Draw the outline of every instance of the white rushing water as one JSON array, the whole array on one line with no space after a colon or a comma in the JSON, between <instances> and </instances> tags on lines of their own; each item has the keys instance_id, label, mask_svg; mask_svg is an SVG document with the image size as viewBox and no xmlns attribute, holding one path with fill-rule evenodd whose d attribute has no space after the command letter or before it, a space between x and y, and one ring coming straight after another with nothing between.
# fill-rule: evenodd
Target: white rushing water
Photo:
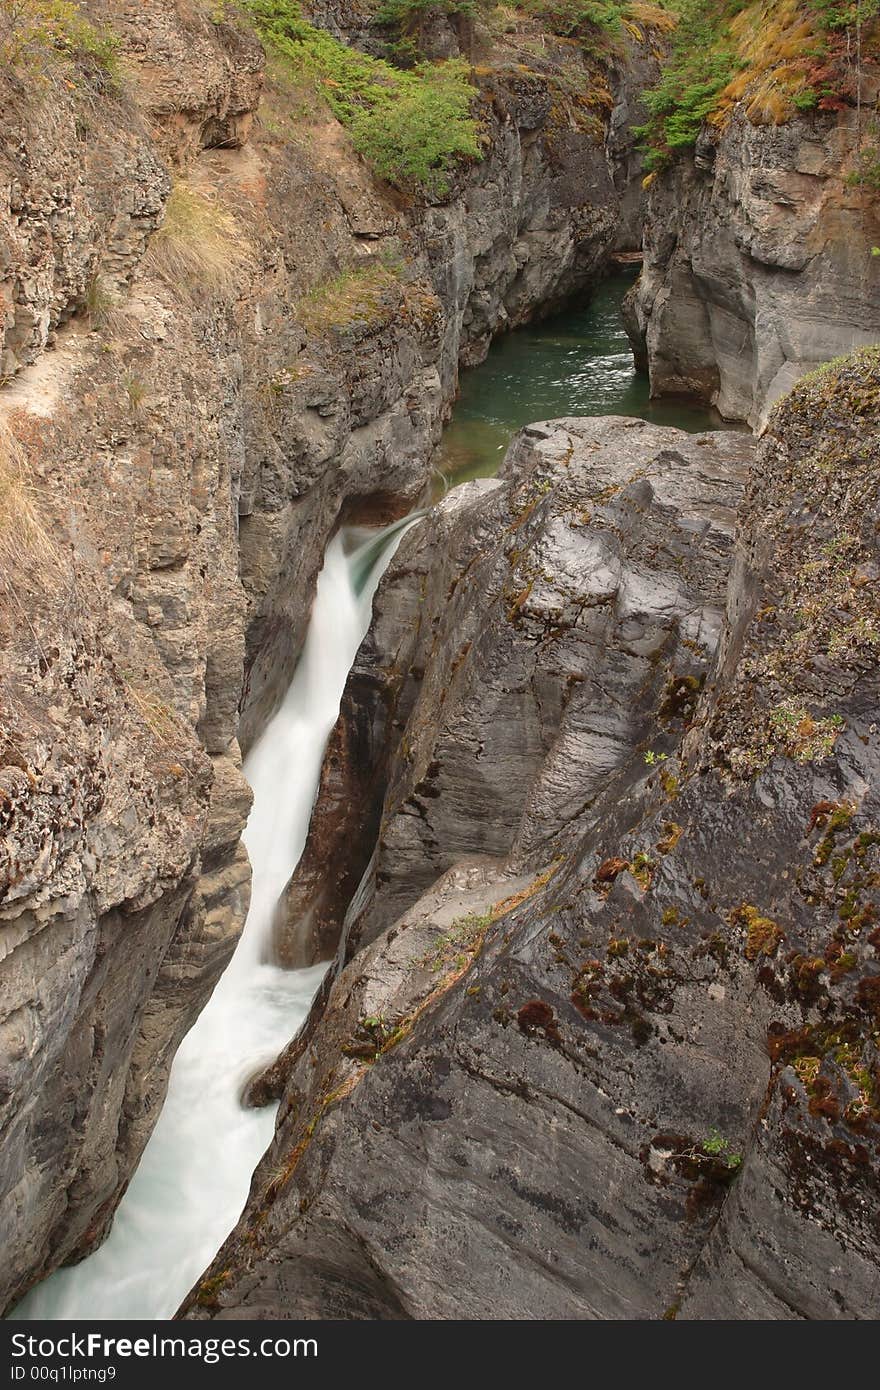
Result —
<instances>
[{"instance_id":1,"label":"white rushing water","mask_svg":"<svg viewBox=\"0 0 880 1390\"><path fill-rule=\"evenodd\" d=\"M370 538L348 555L341 533L328 546L305 645L284 702L245 762L244 769L254 792L254 803L244 836L253 867L252 901L241 941L213 996L178 1050L172 1069L166 1103L104 1245L81 1264L59 1271L31 1292L14 1312L17 1319L161 1319L171 1316L233 1227L245 1203L253 1170L272 1138L276 1107L245 1111L237 1101L244 1082L288 1044L304 1017L327 966L288 972L265 962L274 907L303 850L328 735L335 721L348 672L369 623L373 593L399 539L414 517Z\"/></svg>"}]
</instances>

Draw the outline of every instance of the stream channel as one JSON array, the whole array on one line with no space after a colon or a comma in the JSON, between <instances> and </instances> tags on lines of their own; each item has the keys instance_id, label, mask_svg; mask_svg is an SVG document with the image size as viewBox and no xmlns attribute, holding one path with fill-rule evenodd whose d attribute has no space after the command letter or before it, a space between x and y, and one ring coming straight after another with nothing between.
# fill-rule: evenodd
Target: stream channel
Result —
<instances>
[{"instance_id":1,"label":"stream channel","mask_svg":"<svg viewBox=\"0 0 880 1390\"><path fill-rule=\"evenodd\" d=\"M287 972L265 960L274 907L304 848L327 738L336 719L346 678L370 619L373 594L410 519L377 534L339 532L328 545L304 649L284 701L243 764L255 797L244 837L253 867L253 896L245 928L232 962L175 1057L165 1106L104 1244L82 1263L56 1272L24 1298L12 1316L33 1319L163 1319L171 1316L237 1221L247 1196L252 1173L272 1137L276 1107L243 1110L238 1101L243 1084L286 1045L303 1021L326 966ZM650 402L646 377L636 374L619 307L632 276L621 273L604 280L586 305L497 340L483 365L462 374L460 395L438 451L437 466L449 485L496 472L512 434L525 423L562 416L622 414L694 431L720 428L719 416L683 401Z\"/></svg>"}]
</instances>

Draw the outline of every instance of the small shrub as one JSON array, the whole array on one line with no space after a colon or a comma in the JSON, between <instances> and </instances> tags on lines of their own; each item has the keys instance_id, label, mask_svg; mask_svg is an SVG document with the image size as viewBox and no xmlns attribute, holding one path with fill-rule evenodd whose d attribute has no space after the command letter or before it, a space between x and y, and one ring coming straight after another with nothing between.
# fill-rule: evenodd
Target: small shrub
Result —
<instances>
[{"instance_id":1,"label":"small shrub","mask_svg":"<svg viewBox=\"0 0 880 1390\"><path fill-rule=\"evenodd\" d=\"M467 80L466 65L452 61L441 64L424 65L415 69L412 83L395 94L383 97L370 108L364 107L349 121L353 145L381 178L404 191L418 189L440 198L448 192L450 175L455 161L462 158L479 159L481 152L470 110L473 93Z\"/></svg>"},{"instance_id":2,"label":"small shrub","mask_svg":"<svg viewBox=\"0 0 880 1390\"><path fill-rule=\"evenodd\" d=\"M792 100L794 107L801 112L806 112L814 109L818 103L819 99L818 93L810 87L805 87L803 90L793 95Z\"/></svg>"},{"instance_id":3,"label":"small shrub","mask_svg":"<svg viewBox=\"0 0 880 1390\"><path fill-rule=\"evenodd\" d=\"M858 26L866 26L880 14L880 0L811 0L811 7L816 13L822 28L830 32L841 32L850 29L854 30Z\"/></svg>"},{"instance_id":4,"label":"small shrub","mask_svg":"<svg viewBox=\"0 0 880 1390\"><path fill-rule=\"evenodd\" d=\"M651 120L636 132L644 142L646 168L650 171L666 162L673 152L693 145L705 119L714 108L720 93L736 72L737 60L733 45L727 38L723 18L736 8L736 0L729 0L720 6L710 4L708 0L682 0L670 56L664 66L657 86L645 93L644 100Z\"/></svg>"},{"instance_id":5,"label":"small shrub","mask_svg":"<svg viewBox=\"0 0 880 1390\"><path fill-rule=\"evenodd\" d=\"M406 32L424 15L429 11L439 11L448 16L459 14L470 17L477 12L479 0L382 0L374 18L380 23L398 26Z\"/></svg>"},{"instance_id":6,"label":"small shrub","mask_svg":"<svg viewBox=\"0 0 880 1390\"><path fill-rule=\"evenodd\" d=\"M143 380L133 375L126 375L123 379L122 385L127 395L132 408L136 412L140 410L147 397L147 387Z\"/></svg>"},{"instance_id":7,"label":"small shrub","mask_svg":"<svg viewBox=\"0 0 880 1390\"><path fill-rule=\"evenodd\" d=\"M723 1137L716 1127L711 1127L707 1138L703 1140L700 1146L700 1150L704 1156L721 1160L728 1169L735 1170L742 1165L742 1155L733 1151L729 1140Z\"/></svg>"},{"instance_id":8,"label":"small shrub","mask_svg":"<svg viewBox=\"0 0 880 1390\"><path fill-rule=\"evenodd\" d=\"M470 914L455 920L449 930L436 938L431 949L415 963L431 968L432 973L446 972L451 969L457 972L463 971L479 951L488 928L494 920L493 911L482 914Z\"/></svg>"},{"instance_id":9,"label":"small shrub","mask_svg":"<svg viewBox=\"0 0 880 1390\"><path fill-rule=\"evenodd\" d=\"M875 194L880 191L880 129L876 120L871 120L867 128L868 141L858 153L854 169L848 175L846 180L847 186L861 188Z\"/></svg>"},{"instance_id":10,"label":"small shrub","mask_svg":"<svg viewBox=\"0 0 880 1390\"><path fill-rule=\"evenodd\" d=\"M614 0L525 0L524 8L543 22L550 31L563 37L584 39L590 41L615 39L621 36L623 29L623 5Z\"/></svg>"},{"instance_id":11,"label":"small shrub","mask_svg":"<svg viewBox=\"0 0 880 1390\"><path fill-rule=\"evenodd\" d=\"M768 721L778 751L800 762L819 761L830 756L835 742L845 723L841 715L832 715L826 718L816 718L793 698L782 701L769 712Z\"/></svg>"},{"instance_id":12,"label":"small shrub","mask_svg":"<svg viewBox=\"0 0 880 1390\"><path fill-rule=\"evenodd\" d=\"M83 309L90 328L94 330L104 328L108 323L116 303L115 297L97 270L89 277L83 298Z\"/></svg>"}]
</instances>

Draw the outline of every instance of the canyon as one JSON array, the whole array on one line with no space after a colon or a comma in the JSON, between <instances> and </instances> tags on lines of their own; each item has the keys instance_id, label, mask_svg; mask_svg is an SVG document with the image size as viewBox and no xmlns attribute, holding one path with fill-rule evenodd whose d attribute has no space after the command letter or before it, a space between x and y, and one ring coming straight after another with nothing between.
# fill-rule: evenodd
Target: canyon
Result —
<instances>
[{"instance_id":1,"label":"canyon","mask_svg":"<svg viewBox=\"0 0 880 1390\"><path fill-rule=\"evenodd\" d=\"M876 202L854 179L877 94L869 73L859 103L755 125L742 107L647 181L634 136L669 37L647 17L602 58L526 16L504 29L429 9L415 37L424 59L468 60L482 146L441 191L418 197L377 179L332 110L235 8L159 0L95 4L89 22L112 24L122 77L103 93L90 81L44 85L5 71L0 236L2 591L0 1202L4 1218L3 1306L101 1244L159 1116L174 1055L232 957L249 906L251 865L241 839L252 796L241 768L291 686L327 545L342 527L378 527L432 502L436 450L459 380L505 334L588 294L620 253L644 252L625 323L654 395L685 393L754 428L685 432L623 417L532 422L513 440L497 476L455 487L408 532L380 585L329 744L305 852L274 913L274 950L288 968L332 962L303 1029L247 1089L248 1103L280 1109L239 1224L184 1304L184 1317L864 1318L876 1307L878 1093L878 420ZM314 30L366 54L385 53L383 29L343 5L313 6Z\"/></svg>"},{"instance_id":2,"label":"canyon","mask_svg":"<svg viewBox=\"0 0 880 1390\"><path fill-rule=\"evenodd\" d=\"M405 603L436 540L420 528L403 544L379 593L372 643L357 662L342 709L349 729L371 728L370 705L400 718L372 863L345 923L347 966L326 984L311 1019L262 1084L281 1099L276 1137L258 1169L244 1216L184 1308L187 1317L278 1317L285 1307L316 1318L500 1318L873 1318L878 1248L876 1164L877 891L876 638L853 639L827 656L827 624L845 592L860 595L875 623L876 525L876 434L840 428L843 391L855 409L869 366L854 359L835 381L796 389L758 450L744 434L683 435L629 420L563 421L527 428L511 447L496 488L467 484L432 516L449 570L431 565L417 642ZM829 583L805 632L795 614L827 565ZM844 529L854 549L840 565L823 548ZM735 552L732 531L738 497L752 465ZM524 589L523 554L538 570ZM422 643L434 650L422 677Z\"/></svg>"}]
</instances>

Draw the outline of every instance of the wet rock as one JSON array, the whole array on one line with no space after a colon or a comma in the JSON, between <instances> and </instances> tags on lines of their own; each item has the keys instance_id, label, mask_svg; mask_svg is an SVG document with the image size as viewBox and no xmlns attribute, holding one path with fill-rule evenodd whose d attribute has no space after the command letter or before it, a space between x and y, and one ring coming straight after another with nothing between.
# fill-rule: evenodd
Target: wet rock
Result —
<instances>
[{"instance_id":1,"label":"wet rock","mask_svg":"<svg viewBox=\"0 0 880 1390\"><path fill-rule=\"evenodd\" d=\"M183 1310L185 1317L642 1318L874 1318L880 1133L877 1038L880 853L877 592L861 580L877 562L877 355L867 353L798 388L774 415L756 460L743 509L720 641L694 710L689 689L677 680L662 702L677 720L654 763L636 746L618 774L572 822L561 855L514 893L491 876L511 869L497 860L479 890L449 873L346 966L289 1051L276 1138L257 1172L246 1213ZM537 560L556 524L552 503L523 540ZM810 663L823 656L830 684L817 694L809 684ZM598 593L600 566L578 570L583 595ZM661 460L645 470L660 491ZM611 535L610 517L592 524Z\"/></svg>"},{"instance_id":2,"label":"wet rock","mask_svg":"<svg viewBox=\"0 0 880 1390\"><path fill-rule=\"evenodd\" d=\"M0 438L0 487L13 524L0 527L2 553L3 713L0 772L8 834L0 881L3 949L1 1026L13 1062L1 1083L3 1152L0 1181L7 1255L0 1298L3 1307L61 1261L78 1258L100 1241L159 1112L172 1056L232 950L248 904L249 870L239 839L250 799L238 763L282 698L300 650L325 545L339 522L378 522L406 512L430 483L432 451L456 388L459 359L478 360L498 332L589 286L615 238L622 196L604 149L604 116L561 133L550 117L559 64L585 72L581 53L555 51L527 77L504 54L475 94L487 137L486 158L462 172L446 205L408 203L375 182L330 113L311 112L308 142L294 138L284 86L266 80L263 51L239 16L228 24L201 5L92 2L88 14L117 34L123 80L99 92L86 80L24 83L13 65L0 75L4 110L0 184L0 421L22 461L9 464ZM338 284L366 269L383 280L381 294L342 313ZM41 535L67 568L62 602L28 581L45 579Z\"/></svg>"},{"instance_id":3,"label":"wet rock","mask_svg":"<svg viewBox=\"0 0 880 1390\"><path fill-rule=\"evenodd\" d=\"M712 433L695 437L635 420L606 418L530 425L514 440L499 474L503 486L470 484L457 490L404 540L378 592L372 629L354 664L328 753L306 852L293 880L276 937L282 959L310 962L333 954L345 918L347 952L372 939L463 853L483 853L531 866L565 850L571 824L582 834L584 819L638 748L651 760L665 756L676 733L692 718L720 630L737 503L755 444L748 435Z\"/></svg>"}]
</instances>

